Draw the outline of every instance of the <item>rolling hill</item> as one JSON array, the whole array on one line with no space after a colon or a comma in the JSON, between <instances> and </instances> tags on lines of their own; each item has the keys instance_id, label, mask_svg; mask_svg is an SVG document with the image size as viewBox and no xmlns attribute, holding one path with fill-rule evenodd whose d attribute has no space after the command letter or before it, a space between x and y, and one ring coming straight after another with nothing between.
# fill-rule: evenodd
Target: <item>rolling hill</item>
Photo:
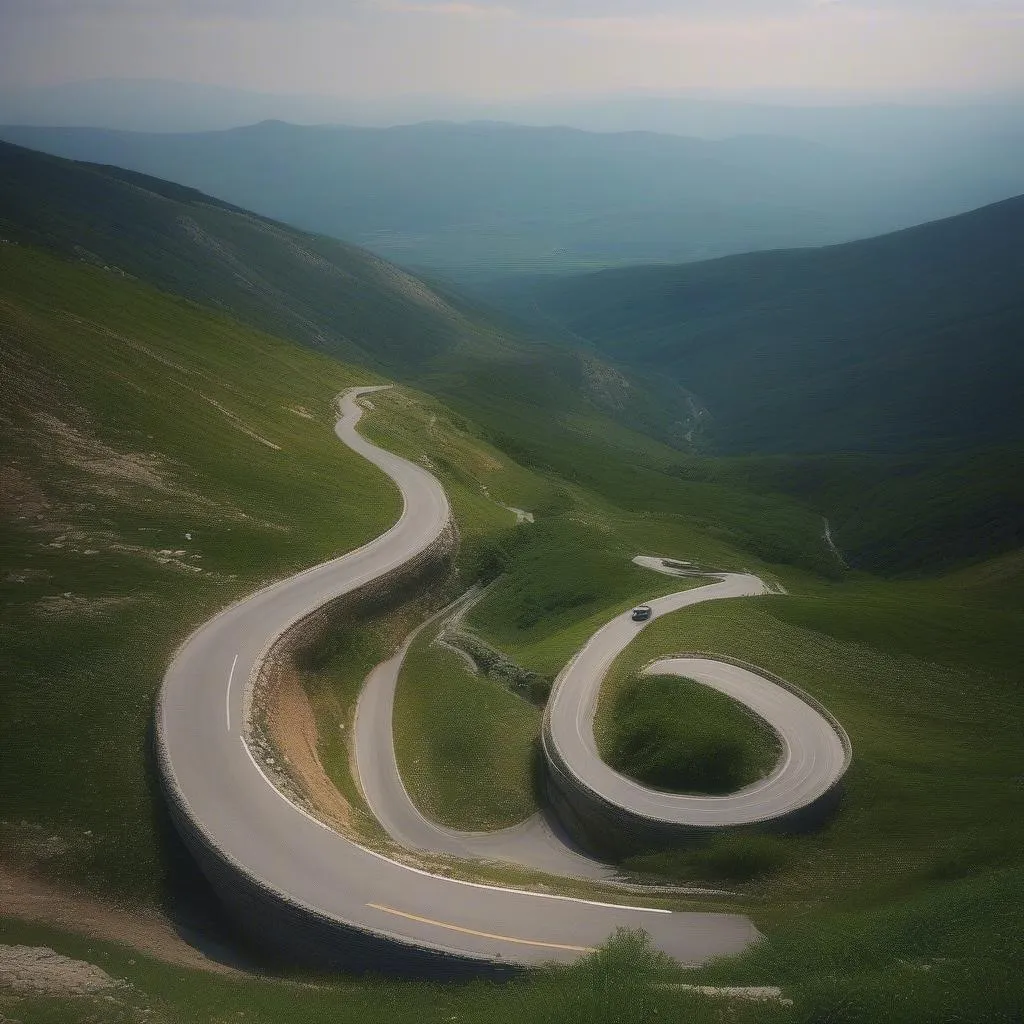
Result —
<instances>
[{"instance_id":1,"label":"rolling hill","mask_svg":"<svg viewBox=\"0 0 1024 1024\"><path fill-rule=\"evenodd\" d=\"M916 353L947 307L952 318L1006 300L1000 316L1014 308L1013 232L1006 232L1007 261L985 247L986 232L1001 230L1003 206L951 222L955 239L942 224L837 249L753 255L682 268L642 268L568 280L518 295L549 309L541 334L552 334L552 318L593 339L544 344L486 311L434 288L362 250L273 222L178 185L116 168L79 164L0 143L0 236L24 244L41 245L117 276L139 279L315 349L428 388L488 432L489 439L523 464L576 481L629 508L683 508L736 534L768 558L819 564L820 556L770 517L751 533L750 494L786 494L827 519L846 560L881 571L919 571L998 553L1022 542L1021 449L1006 448L999 417L1013 422L1015 377L1011 367L977 384L985 400L976 412L962 399L948 424L965 436L955 444L914 434L904 421L917 411L885 359L903 346ZM844 310L856 332L868 316L890 316L888 331L855 371L882 375L866 409L846 363L813 359L840 351ZM840 444L870 449L885 428L912 452L847 458L760 455ZM683 362L671 362L673 338L691 328L677 324L680 294L696 322L694 348ZM687 458L677 448L704 447L709 432L722 449L760 453L737 461ZM845 292L846 271L865 288L890 290L890 308L853 301ZM942 424L943 400L932 376L909 378ZM941 273L942 302L916 296L913 274ZM818 417L814 386L827 388L828 416L814 419L813 434L799 427L800 417ZM962 450L987 435L998 449L976 459ZM945 353L970 365L981 349L974 344ZM773 330L794 349L779 357L767 346ZM837 337L832 346L814 346L820 324ZM1011 346L1012 335L992 333L989 342ZM956 368L957 386L962 389L975 378ZM736 433L752 423L752 437Z\"/></svg>"},{"instance_id":2,"label":"rolling hill","mask_svg":"<svg viewBox=\"0 0 1024 1024\"><path fill-rule=\"evenodd\" d=\"M3 1008L20 1020L181 1021L229 1016L263 1021L476 1020L502 1021L720 1019L721 1006L675 984L781 985L794 1007L742 1003L728 1016L739 1021L831 1019L933 1021L939 1019L1012 1020L1021 1000L1017 954L1021 889L1019 795L1019 554L943 580L894 584L862 576L829 583L802 569L777 567L790 594L708 606L644 636L673 650L693 645L758 662L820 695L849 728L858 752L846 802L833 827L815 835L645 858L634 867L690 884L728 884L768 937L745 957L678 975L629 935L568 971L543 971L507 985L424 985L336 975L301 984L276 978L271 964L236 978L151 959L153 946L134 947L161 907L182 935L245 969L245 951L212 925L211 896L174 840L146 759L152 698L168 658L183 636L218 607L261 582L365 541L397 514L396 496L370 467L338 445L330 429L332 395L369 374L239 325L230 318L88 263L9 243L0 245L0 518L4 772L0 774L0 866L34 872L32 888L0 922L3 943L47 947L97 966L129 984L97 997L2 992ZM789 503L680 479L634 476L636 511L624 510L553 472L531 473L482 439L477 428L432 399L403 390L380 395L366 429L395 448L437 467L468 537L504 541L506 578L480 609L475 626L530 667L559 666L611 609L655 584L628 561L639 546L730 565L760 566L738 529L809 549L819 523ZM530 746L510 743L511 708L524 717L521 697L485 700L498 686L455 666L426 685L459 698L444 717L415 721L450 751L447 775L495 782L489 755L497 748L528 776ZM338 709L387 635L376 621L358 623L361 646L342 628L309 686L325 762L339 749ZM119 914L103 926L75 916L83 891L116 900ZM518 528L498 499L537 511L537 522ZM40 875L54 896L35 905Z\"/></svg>"},{"instance_id":3,"label":"rolling hill","mask_svg":"<svg viewBox=\"0 0 1024 1024\"><path fill-rule=\"evenodd\" d=\"M818 834L646 858L645 870L689 884L727 884L769 938L743 958L678 975L629 935L567 971L544 971L502 986L397 984L366 976L277 980L269 970L222 977L140 956L125 932L101 940L62 903L56 923L0 919L4 942L48 947L98 965L126 984L95 998L2 992L0 1009L20 1020L297 1020L502 1021L695 1019L776 1020L1014 1021L1021 1004L1019 945L1021 906L1019 552L943 579L895 583L836 571L814 514L771 490L798 489L834 505L861 490L861 458L792 459L683 457L613 423L598 401L630 420L630 381L594 356L530 345L471 310L436 296L437 320L372 276L373 261L354 250L321 250L307 237L159 181L52 161L65 175L55 184L37 163L38 188L5 192L0 250L0 602L3 612L0 808L0 863L43 875L59 896L101 893L149 923L162 906L182 934L215 952L225 944L201 911L209 898L174 841L147 763L152 698L170 652L215 609L262 582L366 541L395 517L397 497L369 467L336 443L330 402L339 389L377 376L237 323L225 306L257 319L284 316L278 291L257 287L253 268L296 291L323 272L309 254L328 259L340 309L330 316L301 291L324 325L355 322L352 353L370 361L391 322L403 345L378 347L397 366L419 327L436 325L438 344L408 357L462 397L459 411L403 388L376 396L366 432L438 472L451 496L465 544L459 569L476 579L481 553L506 574L475 614L482 636L536 671L556 671L598 623L654 585L629 559L639 549L770 571L790 593L708 606L643 635L661 650L704 649L754 661L817 694L848 725L857 753L846 801L833 826ZM531 746L510 742L513 694L486 703L485 681L455 666L443 681L427 677L428 690L457 694L449 712L419 718L427 739L445 739L447 776L494 781L494 765L469 755L500 750L526 778ZM347 770L340 713L387 637L376 620L336 634L302 681L314 711L318 753L333 770ZM781 985L793 1005L711 1001L681 984ZM1000 464L944 467L937 482L957 499L999 476ZM216 258L173 225L190 216L219 245ZM877 516L892 537L908 518L883 507ZM534 510L537 522L513 527L512 505ZM936 532L945 542L965 521L958 513ZM887 455L899 475L921 460ZM397 639L409 630L395 616L385 622ZM301 334L301 319L285 318L283 330ZM474 393L482 421L464 414Z\"/></svg>"}]
</instances>

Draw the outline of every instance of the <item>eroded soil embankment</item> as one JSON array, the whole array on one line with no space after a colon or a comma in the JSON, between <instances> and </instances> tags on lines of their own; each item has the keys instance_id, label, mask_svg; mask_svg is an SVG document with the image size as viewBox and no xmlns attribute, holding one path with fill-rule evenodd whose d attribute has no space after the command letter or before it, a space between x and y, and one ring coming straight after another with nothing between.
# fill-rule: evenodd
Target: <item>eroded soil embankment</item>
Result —
<instances>
[{"instance_id":1,"label":"eroded soil embankment","mask_svg":"<svg viewBox=\"0 0 1024 1024\"><path fill-rule=\"evenodd\" d=\"M364 810L353 806L326 771L320 753L320 724L305 685L308 675L303 667L318 659L311 656L335 633L354 624L383 631L389 655L397 652L409 631L445 602L444 580L450 573L458 545L458 533L452 523L431 546L411 561L307 616L277 639L260 668L255 684L247 728L247 742L265 772L283 792L326 823L346 834L358 833ZM352 720L337 723L346 747Z\"/></svg>"}]
</instances>

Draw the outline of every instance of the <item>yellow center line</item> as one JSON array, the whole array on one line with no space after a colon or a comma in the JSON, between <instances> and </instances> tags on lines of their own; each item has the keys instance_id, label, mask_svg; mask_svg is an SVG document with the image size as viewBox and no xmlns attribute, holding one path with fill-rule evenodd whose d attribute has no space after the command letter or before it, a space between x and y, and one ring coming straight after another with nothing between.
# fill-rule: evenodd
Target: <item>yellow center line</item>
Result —
<instances>
[{"instance_id":1,"label":"yellow center line","mask_svg":"<svg viewBox=\"0 0 1024 1024\"><path fill-rule=\"evenodd\" d=\"M529 946L549 948L583 953L596 952L595 948L591 947L570 945L517 938L480 931L419 916L374 903L368 903L368 907L393 915L417 922L469 935Z\"/></svg>"}]
</instances>

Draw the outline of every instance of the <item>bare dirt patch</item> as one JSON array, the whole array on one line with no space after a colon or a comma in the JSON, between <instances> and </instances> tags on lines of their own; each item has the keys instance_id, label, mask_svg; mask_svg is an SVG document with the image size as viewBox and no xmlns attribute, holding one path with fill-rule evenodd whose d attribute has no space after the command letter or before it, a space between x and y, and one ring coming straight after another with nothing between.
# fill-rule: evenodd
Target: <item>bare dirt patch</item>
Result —
<instances>
[{"instance_id":1,"label":"bare dirt patch","mask_svg":"<svg viewBox=\"0 0 1024 1024\"><path fill-rule=\"evenodd\" d=\"M266 710L266 734L277 754L285 760L290 780L311 804L320 818L339 829L346 830L351 821L351 808L324 770L317 751L319 735L315 714L297 671L288 664L277 667L277 685L268 691L268 706Z\"/></svg>"},{"instance_id":2,"label":"bare dirt patch","mask_svg":"<svg viewBox=\"0 0 1024 1024\"><path fill-rule=\"evenodd\" d=\"M125 483L131 483L163 491L173 490L161 471L160 460L154 456L128 452L120 452L94 437L85 434L49 413L37 412L33 417L45 432L47 440L54 448L63 462L95 476Z\"/></svg>"},{"instance_id":3,"label":"bare dirt patch","mask_svg":"<svg viewBox=\"0 0 1024 1024\"><path fill-rule=\"evenodd\" d=\"M100 968L87 962L68 958L46 947L12 946L0 946L0 988L9 989L19 994L57 996L76 996L93 995L117 987L121 984Z\"/></svg>"},{"instance_id":4,"label":"bare dirt patch","mask_svg":"<svg viewBox=\"0 0 1024 1024\"><path fill-rule=\"evenodd\" d=\"M179 936L168 919L151 910L125 908L76 892L0 863L0 915L48 924L100 940L126 944L165 963L222 974L240 975L238 970L209 959Z\"/></svg>"},{"instance_id":5,"label":"bare dirt patch","mask_svg":"<svg viewBox=\"0 0 1024 1024\"><path fill-rule=\"evenodd\" d=\"M94 616L114 612L137 601L136 597L88 597L67 592L62 594L43 597L33 605L33 611L38 615L50 618L62 618L72 616Z\"/></svg>"}]
</instances>

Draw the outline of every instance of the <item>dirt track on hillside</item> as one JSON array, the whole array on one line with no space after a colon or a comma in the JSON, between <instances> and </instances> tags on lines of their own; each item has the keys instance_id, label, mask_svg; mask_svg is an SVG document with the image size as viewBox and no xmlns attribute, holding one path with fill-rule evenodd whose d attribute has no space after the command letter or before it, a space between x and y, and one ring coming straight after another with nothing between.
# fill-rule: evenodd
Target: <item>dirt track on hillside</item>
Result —
<instances>
[{"instance_id":1,"label":"dirt track on hillside","mask_svg":"<svg viewBox=\"0 0 1024 1024\"><path fill-rule=\"evenodd\" d=\"M242 976L242 972L207 957L178 934L170 920L154 910L122 907L73 890L66 886L41 879L0 863L0 915L53 926L100 940L125 944L148 956L169 964L221 974Z\"/></svg>"}]
</instances>

